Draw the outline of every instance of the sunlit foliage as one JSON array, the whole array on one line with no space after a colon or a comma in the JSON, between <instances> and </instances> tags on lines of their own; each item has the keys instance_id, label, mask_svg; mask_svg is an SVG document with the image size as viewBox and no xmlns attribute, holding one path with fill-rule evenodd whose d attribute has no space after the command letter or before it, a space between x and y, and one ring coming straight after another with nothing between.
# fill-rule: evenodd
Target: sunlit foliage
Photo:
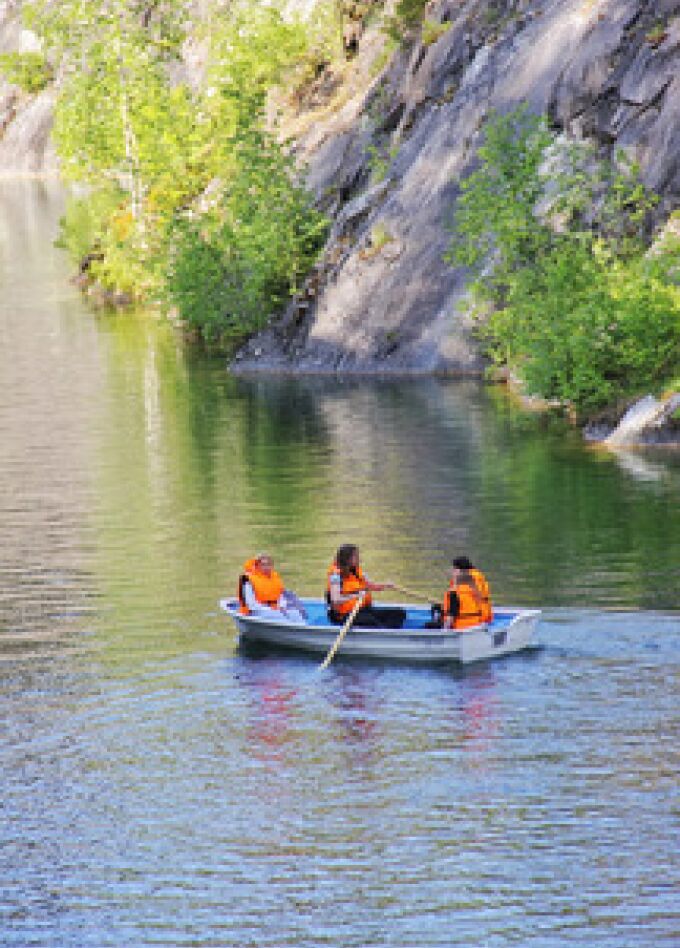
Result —
<instances>
[{"instance_id":1,"label":"sunlit foliage","mask_svg":"<svg viewBox=\"0 0 680 948\"><path fill-rule=\"evenodd\" d=\"M490 356L522 378L529 392L571 404L578 412L587 413L643 390L654 389L677 373L680 362L680 246L671 240L649 254L649 220L656 199L640 183L637 169L620 157L616 166L598 157L590 147L560 142L543 121L523 110L503 116L495 116L487 123L477 169L464 181L455 216L454 239L449 255L451 262L470 267L477 276L471 289Z\"/></svg>"},{"instance_id":2,"label":"sunlit foliage","mask_svg":"<svg viewBox=\"0 0 680 948\"><path fill-rule=\"evenodd\" d=\"M204 5L204 15L189 34L190 4L181 0L160 0L154 3L125 0L63 0L59 5L41 0L26 8L27 23L41 36L46 54L60 78L54 135L65 175L89 186L89 193L65 216L62 243L80 255L85 249L81 228L91 237L89 274L102 288L169 307L207 336L235 341L259 327L295 288L323 240L325 223L297 181L296 170L266 111L269 90L294 72L305 59L311 35L304 23L284 15L281 5L244 0ZM187 42L201 51L201 80L189 84L181 55Z\"/></svg>"}]
</instances>

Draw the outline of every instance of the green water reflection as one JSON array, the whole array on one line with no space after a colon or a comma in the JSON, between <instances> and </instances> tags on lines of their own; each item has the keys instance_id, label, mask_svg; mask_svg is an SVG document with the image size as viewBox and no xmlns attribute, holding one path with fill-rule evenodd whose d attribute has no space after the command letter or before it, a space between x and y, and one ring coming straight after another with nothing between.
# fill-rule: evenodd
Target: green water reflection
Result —
<instances>
[{"instance_id":1,"label":"green water reflection","mask_svg":"<svg viewBox=\"0 0 680 948\"><path fill-rule=\"evenodd\" d=\"M169 326L144 316L91 313L68 281L68 264L50 244L63 201L58 185L0 182L0 716L4 725L0 928L6 945L370 945L594 944L603 948L670 943L678 878L674 856L678 617L644 610L680 608L680 468L673 452L612 455L590 449L561 420L523 414L495 387L434 381L243 380L229 376L223 361L183 347ZM540 650L461 670L340 662L322 676L307 659L272 657L257 662L237 652L234 628L216 608L248 554L267 547L293 588L318 594L333 550L346 539L360 544L368 573L439 594L451 554L467 551L488 571L497 600L544 606ZM607 615L602 606L627 607L628 613Z\"/></svg>"},{"instance_id":2,"label":"green water reflection","mask_svg":"<svg viewBox=\"0 0 680 948\"><path fill-rule=\"evenodd\" d=\"M224 647L226 621L215 613L218 598L232 591L240 564L256 550L270 549L289 584L303 594L321 594L326 568L339 542L359 543L367 573L439 596L451 556L466 552L488 572L496 600L543 606L621 607L657 610L680 609L680 462L674 451L614 455L590 448L559 418L525 414L500 389L468 382L259 378L248 380L230 376L224 361L185 347L169 325L141 314L91 314L68 282L69 264L51 244L62 202L58 186L3 184L3 275L0 429L6 461L1 472L7 525L1 606L11 628L45 630L91 601L85 617L111 653L126 659L140 647L182 652L187 646ZM31 609L35 596L36 575L45 608Z\"/></svg>"},{"instance_id":3,"label":"green water reflection","mask_svg":"<svg viewBox=\"0 0 680 948\"><path fill-rule=\"evenodd\" d=\"M231 379L220 361L184 352L169 328L141 319L118 317L100 323L107 349L106 413L98 432L98 493L99 582L112 585L131 617L173 615L184 602L186 623L230 589L241 562L256 549L270 549L289 582L308 595L320 592L325 569L338 542L358 541L370 573L437 594L442 586L449 557L466 550L488 570L498 599L545 606L568 605L670 609L679 607L678 568L680 561L679 469L674 454L613 456L588 447L562 420L525 415L499 390L474 384L433 381L341 382L333 380Z\"/></svg>"}]
</instances>

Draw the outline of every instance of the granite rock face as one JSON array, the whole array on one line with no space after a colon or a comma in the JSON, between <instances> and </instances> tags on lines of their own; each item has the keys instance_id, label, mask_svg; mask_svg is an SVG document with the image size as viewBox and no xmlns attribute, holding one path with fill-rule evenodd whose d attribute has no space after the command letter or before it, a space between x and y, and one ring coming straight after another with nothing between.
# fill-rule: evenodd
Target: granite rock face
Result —
<instances>
[{"instance_id":1,"label":"granite rock face","mask_svg":"<svg viewBox=\"0 0 680 948\"><path fill-rule=\"evenodd\" d=\"M55 173L58 167L57 157L50 138L53 122L54 90L48 89L37 95L30 95L0 78L0 174L31 173ZM20 14L21 0L0 0L0 53L11 52L32 52L40 48L38 40L33 33L23 28Z\"/></svg>"},{"instance_id":2,"label":"granite rock face","mask_svg":"<svg viewBox=\"0 0 680 948\"><path fill-rule=\"evenodd\" d=\"M434 42L401 48L379 75L371 72L380 40L375 27L364 32L354 64L354 83L342 108L321 112L309 129L297 136L299 157L306 163L308 183L334 222L323 258L285 314L239 352L233 367L247 371L476 374L484 369L465 308L466 275L444 262L458 185L472 166L483 123L492 109L508 110L524 102L547 115L566 136L594 141L607 156L622 150L640 163L644 182L661 194L660 220L680 205L680 0L435 0L427 6L427 18L442 25Z\"/></svg>"},{"instance_id":3,"label":"granite rock face","mask_svg":"<svg viewBox=\"0 0 680 948\"><path fill-rule=\"evenodd\" d=\"M659 223L680 205L680 0L429 0L425 13L431 27L426 42L406 42L388 57L384 53L385 37L375 16L355 31L351 61L341 75L323 74L296 116L287 119L310 188L333 223L324 253L300 293L282 315L238 353L234 367L251 371L479 374L484 368L466 309L467 276L442 260L449 243L459 182L471 169L485 119L493 109L508 110L524 102L545 113L566 137L592 140L609 157L622 150L640 163L644 182L660 194ZM32 97L0 80L0 172L54 172L59 166L50 139L54 90ZM0 51L30 49L37 39L20 27L21 0L0 0ZM200 48L188 46L183 79L199 82L202 68ZM289 0L289 7L308 15L316 0Z\"/></svg>"}]
</instances>

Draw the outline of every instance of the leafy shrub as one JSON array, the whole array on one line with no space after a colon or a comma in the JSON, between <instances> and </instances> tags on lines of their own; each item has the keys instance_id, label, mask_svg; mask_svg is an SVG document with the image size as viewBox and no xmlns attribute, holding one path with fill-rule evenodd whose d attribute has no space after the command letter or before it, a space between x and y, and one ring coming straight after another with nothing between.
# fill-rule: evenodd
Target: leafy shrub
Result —
<instances>
[{"instance_id":1,"label":"leafy shrub","mask_svg":"<svg viewBox=\"0 0 680 948\"><path fill-rule=\"evenodd\" d=\"M494 357L510 362L521 374L530 392L572 403L585 413L657 383L680 364L680 290L660 280L654 266L641 256L632 261L613 260L603 247L594 250L577 241L561 240L533 266L520 268L509 283L505 307L493 313L486 331Z\"/></svg>"},{"instance_id":2,"label":"leafy shrub","mask_svg":"<svg viewBox=\"0 0 680 948\"><path fill-rule=\"evenodd\" d=\"M447 258L470 267L477 274L472 295L478 310L487 314L481 332L494 361L508 365L523 378L529 392L570 403L583 414L623 397L651 387L676 373L680 362L680 291L677 278L680 255L677 241L666 241L653 256L646 253L645 233L654 198L640 184L634 167L615 168L578 148L564 149L557 169L554 160L555 139L543 120L521 111L489 120L479 153L480 165L463 184L455 221L455 236ZM535 212L541 204L547 219L560 226L551 228ZM549 202L545 200L548 182L552 193Z\"/></svg>"},{"instance_id":3,"label":"leafy shrub","mask_svg":"<svg viewBox=\"0 0 680 948\"><path fill-rule=\"evenodd\" d=\"M60 222L60 233L56 245L66 250L72 258L80 263L95 248L99 249L113 214L125 201L125 195L119 188L113 186L96 191L83 198L68 201L66 211Z\"/></svg>"},{"instance_id":4,"label":"leafy shrub","mask_svg":"<svg viewBox=\"0 0 680 948\"><path fill-rule=\"evenodd\" d=\"M497 292L510 272L516 267L533 259L549 242L549 234L532 212L545 188L539 174L546 150L552 139L545 121L524 109L504 116L498 115L489 120L484 130L484 140L478 151L479 167L461 184L461 193L456 210L454 238L447 256L451 262L462 264L478 272L493 257L493 291Z\"/></svg>"},{"instance_id":5,"label":"leafy shrub","mask_svg":"<svg viewBox=\"0 0 680 948\"><path fill-rule=\"evenodd\" d=\"M394 8L394 13L385 18L383 28L389 37L400 44L421 25L423 18L427 0L398 0Z\"/></svg>"},{"instance_id":6,"label":"leafy shrub","mask_svg":"<svg viewBox=\"0 0 680 948\"><path fill-rule=\"evenodd\" d=\"M427 18L423 21L422 28L422 44L427 47L437 42L451 28L452 24L450 21L440 22Z\"/></svg>"},{"instance_id":7,"label":"leafy shrub","mask_svg":"<svg viewBox=\"0 0 680 948\"><path fill-rule=\"evenodd\" d=\"M53 80L53 72L42 53L38 52L11 52L0 55L0 71L9 82L18 86L26 92L35 94L43 90Z\"/></svg>"},{"instance_id":8,"label":"leafy shrub","mask_svg":"<svg viewBox=\"0 0 680 948\"><path fill-rule=\"evenodd\" d=\"M664 41L668 34L668 25L662 21L657 21L653 27L645 34L645 41L650 45L654 47L658 46Z\"/></svg>"},{"instance_id":9,"label":"leafy shrub","mask_svg":"<svg viewBox=\"0 0 680 948\"><path fill-rule=\"evenodd\" d=\"M88 276L113 294L172 306L182 319L210 338L232 341L259 328L298 286L324 239L326 224L296 180L296 169L272 130L266 108L269 89L297 76L326 36L284 13L284 0L264 4L251 0L212 5L202 26L207 55L203 87L197 90L171 79L185 33L186 7L184 0L164 0L140 16L139 4L112 0L103 7L97 0L35 0L24 12L65 75L55 112L54 136L65 174L90 186L89 195L71 204L64 219L60 241L79 261L88 258Z\"/></svg>"},{"instance_id":10,"label":"leafy shrub","mask_svg":"<svg viewBox=\"0 0 680 948\"><path fill-rule=\"evenodd\" d=\"M399 145L395 144L388 147L381 147L372 144L368 146L368 162L370 170L370 178L371 184L376 184L384 181L391 165L398 153L399 149Z\"/></svg>"},{"instance_id":11,"label":"leafy shrub","mask_svg":"<svg viewBox=\"0 0 680 948\"><path fill-rule=\"evenodd\" d=\"M370 243L371 247L375 252L379 252L383 247L394 240L394 238L392 234L381 221L372 227L370 235Z\"/></svg>"},{"instance_id":12,"label":"leafy shrub","mask_svg":"<svg viewBox=\"0 0 680 948\"><path fill-rule=\"evenodd\" d=\"M299 286L300 281L313 262L326 235L326 219L311 207L306 193L294 184L290 162L275 143L256 136L243 144L239 154L239 166L226 187L207 211L179 215L170 232L171 251L167 285L168 301L177 307L182 317L209 339L233 343L261 328L267 320Z\"/></svg>"}]
</instances>

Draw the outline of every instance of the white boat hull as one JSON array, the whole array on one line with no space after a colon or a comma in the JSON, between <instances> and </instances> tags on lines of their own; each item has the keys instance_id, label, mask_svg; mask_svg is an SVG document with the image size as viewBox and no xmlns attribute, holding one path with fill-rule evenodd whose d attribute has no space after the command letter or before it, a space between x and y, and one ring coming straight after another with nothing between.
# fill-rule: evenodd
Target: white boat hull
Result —
<instances>
[{"instance_id":1,"label":"white boat hull","mask_svg":"<svg viewBox=\"0 0 680 948\"><path fill-rule=\"evenodd\" d=\"M423 663L450 662L468 663L497 657L522 650L532 644L541 610L517 609L497 609L492 622L460 631L422 628L429 615L429 610L402 604L408 611L407 627L396 629L351 628L338 648L338 655L392 659ZM340 626L330 625L323 615L324 607L321 600L301 600L310 612L310 624L273 621L269 618L240 614L237 600L225 599L220 602L221 608L233 618L242 641L246 643L258 643L325 656L340 632Z\"/></svg>"}]
</instances>

